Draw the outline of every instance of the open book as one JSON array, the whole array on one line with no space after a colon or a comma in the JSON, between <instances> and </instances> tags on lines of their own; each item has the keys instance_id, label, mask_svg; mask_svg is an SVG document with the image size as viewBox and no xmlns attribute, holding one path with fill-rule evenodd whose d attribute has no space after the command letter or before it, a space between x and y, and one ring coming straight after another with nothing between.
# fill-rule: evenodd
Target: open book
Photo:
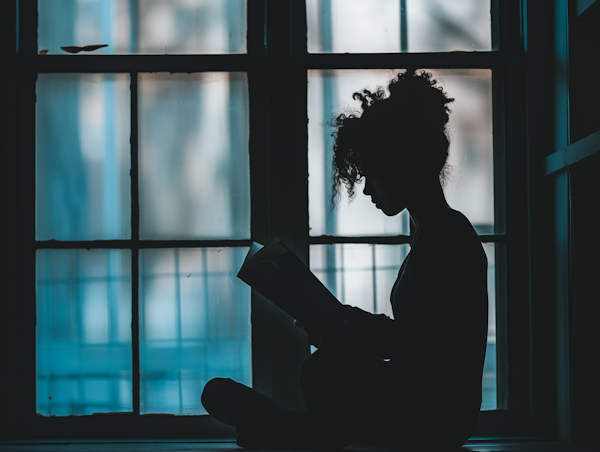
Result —
<instances>
[{"instance_id":1,"label":"open book","mask_svg":"<svg viewBox=\"0 0 600 452\"><path fill-rule=\"evenodd\" d=\"M309 325L327 330L329 325L334 324L342 305L297 256L278 238L263 246L254 241L237 276L291 316L304 325Z\"/></svg>"}]
</instances>

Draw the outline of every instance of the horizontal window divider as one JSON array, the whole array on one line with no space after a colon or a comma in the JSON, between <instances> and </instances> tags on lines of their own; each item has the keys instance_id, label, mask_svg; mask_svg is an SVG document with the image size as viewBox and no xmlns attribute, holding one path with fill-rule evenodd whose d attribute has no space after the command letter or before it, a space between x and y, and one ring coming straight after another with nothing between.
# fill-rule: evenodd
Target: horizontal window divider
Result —
<instances>
[{"instance_id":1,"label":"horizontal window divider","mask_svg":"<svg viewBox=\"0 0 600 452\"><path fill-rule=\"evenodd\" d=\"M595 154L600 153L600 130L550 155L543 160L543 174L547 176L564 169L573 164L583 160Z\"/></svg>"},{"instance_id":2,"label":"horizontal window divider","mask_svg":"<svg viewBox=\"0 0 600 452\"><path fill-rule=\"evenodd\" d=\"M159 72L182 73L216 71L246 71L256 67L264 67L268 58L266 53L249 54L203 55L29 55L18 55L15 63L25 69L41 73L104 73L127 72ZM458 52L418 53L320 54L294 53L290 54L292 61L309 69L376 69L412 67L435 68L490 68L505 65L508 57L506 52L492 51L490 52Z\"/></svg>"},{"instance_id":3,"label":"horizontal window divider","mask_svg":"<svg viewBox=\"0 0 600 452\"><path fill-rule=\"evenodd\" d=\"M377 69L413 67L422 68L490 68L505 65L508 57L505 52L493 51L495 52L455 52L433 53L389 53L367 54L294 54L294 59L304 59L307 69Z\"/></svg>"},{"instance_id":4,"label":"horizontal window divider","mask_svg":"<svg viewBox=\"0 0 600 452\"><path fill-rule=\"evenodd\" d=\"M325 235L321 236L309 237L309 244L383 244L407 244L411 242L411 237L406 235L402 235L386 237L377 236L371 237L372 236L354 237L332 236Z\"/></svg>"},{"instance_id":5,"label":"horizontal window divider","mask_svg":"<svg viewBox=\"0 0 600 452\"><path fill-rule=\"evenodd\" d=\"M250 246L253 240L247 239L200 240L180 239L182 240L108 240L86 241L59 241L55 240L43 241L35 241L35 249L149 249L172 248L189 248L212 247L237 247Z\"/></svg>"},{"instance_id":6,"label":"horizontal window divider","mask_svg":"<svg viewBox=\"0 0 600 452\"><path fill-rule=\"evenodd\" d=\"M19 55L16 59L16 63L23 68L40 73L114 73L137 72L158 72L183 73L217 71L247 71L256 66L264 66L266 59L266 54L259 54L204 55L84 55L80 56L58 55Z\"/></svg>"},{"instance_id":7,"label":"horizontal window divider","mask_svg":"<svg viewBox=\"0 0 600 452\"><path fill-rule=\"evenodd\" d=\"M76 445L87 444L145 444L149 443L154 444L205 444L236 443L235 437L211 437L209 438L165 438L127 439L114 439L114 438L94 440L84 439L37 439L25 440L21 439L11 440L2 440L2 446L13 446L30 445L43 446L50 445L52 446L70 444ZM199 416L209 417L206 415L192 415L191 417L196 416L196 420ZM139 416L158 416L155 414L147 414ZM478 439L474 441L482 442L488 439ZM46 416L42 417L38 416L40 418L49 418L52 416ZM177 416L180 418L184 416Z\"/></svg>"},{"instance_id":8,"label":"horizontal window divider","mask_svg":"<svg viewBox=\"0 0 600 452\"><path fill-rule=\"evenodd\" d=\"M371 236L356 237L332 236L322 235L324 236L314 236L309 238L309 244L313 245L316 244L409 244L411 241L411 237L406 235L384 237L378 236L371 237ZM502 234L481 234L479 237L482 243L506 243L506 236Z\"/></svg>"},{"instance_id":9,"label":"horizontal window divider","mask_svg":"<svg viewBox=\"0 0 600 452\"><path fill-rule=\"evenodd\" d=\"M157 442L168 442L173 439L178 440L184 439L195 441L210 438L213 442L235 437L235 429L207 415L189 415L155 414L149 413L140 415L128 414L106 414L75 416L39 416L31 415L30 423L23 428L25 437L29 440L42 440L49 445L54 440L59 440L64 444L67 437L69 445L74 440L88 440L92 438L107 438L106 431L110 432L110 443L119 440L135 440L140 442L140 432L152 432L152 435L148 435L143 439L153 438Z\"/></svg>"}]
</instances>

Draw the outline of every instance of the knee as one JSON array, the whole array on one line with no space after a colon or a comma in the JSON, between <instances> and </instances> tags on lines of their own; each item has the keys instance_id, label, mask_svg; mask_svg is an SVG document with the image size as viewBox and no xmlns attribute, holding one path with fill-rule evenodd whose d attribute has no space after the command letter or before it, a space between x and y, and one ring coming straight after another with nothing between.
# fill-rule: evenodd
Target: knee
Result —
<instances>
[{"instance_id":1,"label":"knee","mask_svg":"<svg viewBox=\"0 0 600 452\"><path fill-rule=\"evenodd\" d=\"M207 412L211 413L216 405L220 403L222 396L234 382L228 378L214 378L208 381L203 390L201 397L201 402Z\"/></svg>"}]
</instances>

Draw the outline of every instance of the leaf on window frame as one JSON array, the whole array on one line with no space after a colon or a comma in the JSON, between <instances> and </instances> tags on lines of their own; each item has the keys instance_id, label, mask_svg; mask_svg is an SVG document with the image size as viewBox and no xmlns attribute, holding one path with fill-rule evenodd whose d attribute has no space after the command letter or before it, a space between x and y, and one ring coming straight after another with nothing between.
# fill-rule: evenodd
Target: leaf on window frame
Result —
<instances>
[{"instance_id":1,"label":"leaf on window frame","mask_svg":"<svg viewBox=\"0 0 600 452\"><path fill-rule=\"evenodd\" d=\"M75 54L83 51L86 52L90 52L99 49L99 48L108 47L108 44L102 44L98 45L88 45L83 47L73 46L67 46L61 47L62 50L66 52Z\"/></svg>"},{"instance_id":2,"label":"leaf on window frame","mask_svg":"<svg viewBox=\"0 0 600 452\"><path fill-rule=\"evenodd\" d=\"M99 45L92 45L84 46L82 49L82 50L87 52L96 50L100 48L107 47L108 47L108 44L101 44Z\"/></svg>"},{"instance_id":3,"label":"leaf on window frame","mask_svg":"<svg viewBox=\"0 0 600 452\"><path fill-rule=\"evenodd\" d=\"M62 50L69 53L78 53L83 50L82 49L82 48L74 46L64 46L66 47L61 47Z\"/></svg>"},{"instance_id":4,"label":"leaf on window frame","mask_svg":"<svg viewBox=\"0 0 600 452\"><path fill-rule=\"evenodd\" d=\"M49 50L47 49L42 49L44 50L40 50L39 54L41 55L45 55L47 54Z\"/></svg>"}]
</instances>

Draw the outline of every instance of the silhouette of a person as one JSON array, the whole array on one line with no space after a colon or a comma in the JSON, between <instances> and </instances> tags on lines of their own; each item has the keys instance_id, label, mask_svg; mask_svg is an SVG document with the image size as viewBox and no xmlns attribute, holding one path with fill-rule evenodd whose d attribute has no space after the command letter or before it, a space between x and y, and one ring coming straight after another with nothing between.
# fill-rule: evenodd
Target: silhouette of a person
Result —
<instances>
[{"instance_id":1,"label":"silhouette of a person","mask_svg":"<svg viewBox=\"0 0 600 452\"><path fill-rule=\"evenodd\" d=\"M237 427L238 443L242 447L263 448L334 448L357 442L377 444L413 450L447 450L461 446L473 434L481 403L481 382L487 337L487 259L477 235L470 223L461 213L450 208L441 187L446 173L449 142L447 128L450 100L429 73L409 71L400 74L388 85L389 95L383 90L358 92L352 96L361 102L362 114L340 115L334 120L333 201L344 187L352 198L356 184L364 180L364 192L385 215L393 216L407 208L413 224L411 248L400 269L390 297L395 319L345 305L340 314L345 333L333 338L304 324L310 342L319 347L303 364L300 381L308 412L290 411L259 392L228 379L214 378L205 387L201 401L209 413L219 420Z\"/></svg>"}]
</instances>

